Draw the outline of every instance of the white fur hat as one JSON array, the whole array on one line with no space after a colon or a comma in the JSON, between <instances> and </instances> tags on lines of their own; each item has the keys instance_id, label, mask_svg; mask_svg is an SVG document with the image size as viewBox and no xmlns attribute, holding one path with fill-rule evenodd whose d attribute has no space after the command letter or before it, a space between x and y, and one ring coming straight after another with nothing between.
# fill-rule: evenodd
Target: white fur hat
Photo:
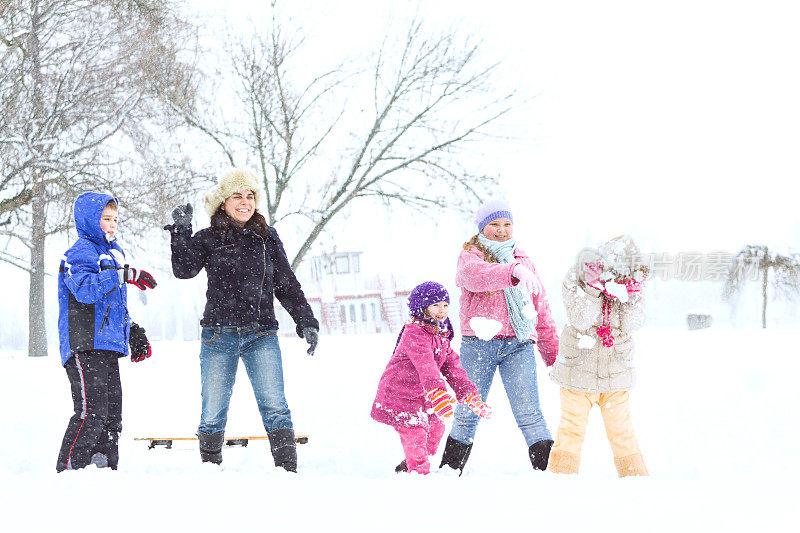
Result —
<instances>
[{"instance_id":1,"label":"white fur hat","mask_svg":"<svg viewBox=\"0 0 800 533\"><path fill-rule=\"evenodd\" d=\"M230 196L236 192L246 190L250 190L255 194L256 209L261 209L266 194L257 176L251 170L244 168L234 168L223 175L218 181L207 193L205 197L205 208L209 217L212 217L219 207Z\"/></svg>"}]
</instances>

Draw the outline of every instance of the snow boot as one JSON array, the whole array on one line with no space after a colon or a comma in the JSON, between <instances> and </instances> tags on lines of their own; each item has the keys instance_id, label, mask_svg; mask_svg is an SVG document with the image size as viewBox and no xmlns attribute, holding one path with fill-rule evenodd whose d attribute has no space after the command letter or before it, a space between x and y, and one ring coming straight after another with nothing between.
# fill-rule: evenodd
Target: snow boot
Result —
<instances>
[{"instance_id":1,"label":"snow boot","mask_svg":"<svg viewBox=\"0 0 800 533\"><path fill-rule=\"evenodd\" d=\"M98 468L108 468L108 457L104 454L99 452L95 452L91 457L90 464L94 465Z\"/></svg>"},{"instance_id":2,"label":"snow boot","mask_svg":"<svg viewBox=\"0 0 800 533\"><path fill-rule=\"evenodd\" d=\"M270 446L274 461L276 467L280 467L290 472L297 472L297 457L295 439L295 435L292 428L282 428L268 432Z\"/></svg>"},{"instance_id":3,"label":"snow boot","mask_svg":"<svg viewBox=\"0 0 800 533\"><path fill-rule=\"evenodd\" d=\"M119 458L118 444L120 432L118 431L104 429L97 444L94 449L90 464L93 464L99 468L109 468L113 470L117 470Z\"/></svg>"},{"instance_id":4,"label":"snow boot","mask_svg":"<svg viewBox=\"0 0 800 533\"><path fill-rule=\"evenodd\" d=\"M463 469L472 449L472 444L465 444L449 436L448 435L439 469L446 465L459 472L460 477L463 473Z\"/></svg>"},{"instance_id":5,"label":"snow boot","mask_svg":"<svg viewBox=\"0 0 800 533\"><path fill-rule=\"evenodd\" d=\"M638 453L633 455L614 459L615 465L617 469L619 477L636 476L649 476L641 454Z\"/></svg>"},{"instance_id":6,"label":"snow boot","mask_svg":"<svg viewBox=\"0 0 800 533\"><path fill-rule=\"evenodd\" d=\"M580 456L562 450L556 447L551 450L548 465L549 471L559 474L578 474L580 462Z\"/></svg>"},{"instance_id":7,"label":"snow boot","mask_svg":"<svg viewBox=\"0 0 800 533\"><path fill-rule=\"evenodd\" d=\"M222 456L221 451L224 440L224 431L220 431L213 433L207 433L199 430L197 433L201 458L202 462L210 462L216 464L221 464L222 460Z\"/></svg>"},{"instance_id":8,"label":"snow boot","mask_svg":"<svg viewBox=\"0 0 800 533\"><path fill-rule=\"evenodd\" d=\"M547 468L551 449L554 441L552 440L543 440L534 443L529 448L529 455L532 465L535 470L540 470L545 471Z\"/></svg>"},{"instance_id":9,"label":"snow boot","mask_svg":"<svg viewBox=\"0 0 800 533\"><path fill-rule=\"evenodd\" d=\"M403 473L408 471L407 464L406 460L404 459L396 466L395 471L397 473Z\"/></svg>"}]
</instances>

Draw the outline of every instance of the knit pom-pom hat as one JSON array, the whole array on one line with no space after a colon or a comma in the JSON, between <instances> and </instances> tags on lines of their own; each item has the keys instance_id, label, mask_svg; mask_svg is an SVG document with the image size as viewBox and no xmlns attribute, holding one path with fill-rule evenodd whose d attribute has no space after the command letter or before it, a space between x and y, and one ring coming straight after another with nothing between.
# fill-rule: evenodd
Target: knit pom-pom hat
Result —
<instances>
[{"instance_id":1,"label":"knit pom-pom hat","mask_svg":"<svg viewBox=\"0 0 800 533\"><path fill-rule=\"evenodd\" d=\"M600 246L598 251L603 263L604 267L612 271L617 275L627 277L631 275L641 260L640 250L629 235L620 235L608 241Z\"/></svg>"},{"instance_id":2,"label":"knit pom-pom hat","mask_svg":"<svg viewBox=\"0 0 800 533\"><path fill-rule=\"evenodd\" d=\"M209 189L205 197L205 209L209 217L212 217L217 210L225 201L228 197L237 192L248 190L252 191L255 195L256 209L261 209L266 194L257 176L251 170L244 168L234 168L223 175L218 181L218 183Z\"/></svg>"},{"instance_id":3,"label":"knit pom-pom hat","mask_svg":"<svg viewBox=\"0 0 800 533\"><path fill-rule=\"evenodd\" d=\"M429 306L441 302L445 302L450 303L449 294L443 285L432 281L428 281L420 284L413 289L410 294L408 300L409 309L411 316L420 321L434 325L446 332L450 341L454 336L454 329L448 316L443 323L437 320L426 316L424 311ZM402 330L396 342L395 350L396 349L402 335Z\"/></svg>"},{"instance_id":4,"label":"knit pom-pom hat","mask_svg":"<svg viewBox=\"0 0 800 533\"><path fill-rule=\"evenodd\" d=\"M476 214L474 222L477 224L478 230L480 233L487 224L493 220L501 218L508 218L513 224L513 218L509 204L502 200L491 200L493 201L488 201L481 205Z\"/></svg>"},{"instance_id":5,"label":"knit pom-pom hat","mask_svg":"<svg viewBox=\"0 0 800 533\"><path fill-rule=\"evenodd\" d=\"M409 295L408 302L410 314L416 318L425 319L424 310L429 306L439 302L450 302L449 295L444 286L436 282L428 281L420 284L413 289Z\"/></svg>"}]
</instances>

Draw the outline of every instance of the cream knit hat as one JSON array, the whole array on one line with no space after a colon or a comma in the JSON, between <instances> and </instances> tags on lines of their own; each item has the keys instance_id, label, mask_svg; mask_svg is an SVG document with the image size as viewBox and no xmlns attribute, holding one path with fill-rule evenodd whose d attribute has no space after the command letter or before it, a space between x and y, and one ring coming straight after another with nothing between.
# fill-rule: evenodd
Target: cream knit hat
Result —
<instances>
[{"instance_id":1,"label":"cream knit hat","mask_svg":"<svg viewBox=\"0 0 800 533\"><path fill-rule=\"evenodd\" d=\"M629 235L620 235L608 241L600 246L598 250L605 268L613 270L615 274L626 277L632 275L632 270L642 259L639 249L632 239Z\"/></svg>"},{"instance_id":2,"label":"cream knit hat","mask_svg":"<svg viewBox=\"0 0 800 533\"><path fill-rule=\"evenodd\" d=\"M257 176L250 169L242 168L234 168L223 175L218 181L207 193L205 197L205 208L209 217L212 217L219 207L230 196L234 193L244 190L250 190L255 194L256 209L261 209L266 194Z\"/></svg>"}]
</instances>

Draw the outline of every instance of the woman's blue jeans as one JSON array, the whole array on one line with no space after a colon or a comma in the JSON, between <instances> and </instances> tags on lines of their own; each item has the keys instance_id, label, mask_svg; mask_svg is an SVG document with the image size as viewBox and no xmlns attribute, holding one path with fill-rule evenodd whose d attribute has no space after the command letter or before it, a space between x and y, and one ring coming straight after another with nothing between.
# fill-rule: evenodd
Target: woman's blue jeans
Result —
<instances>
[{"instance_id":1,"label":"woman's blue jeans","mask_svg":"<svg viewBox=\"0 0 800 533\"><path fill-rule=\"evenodd\" d=\"M243 362L252 386L265 429L269 431L293 427L289 408L285 398L281 354L275 330L249 327L204 327L201 334L201 349L200 353L202 398L202 411L199 430L206 433L215 433L225 429L229 405L240 357Z\"/></svg>"},{"instance_id":2,"label":"woman's blue jeans","mask_svg":"<svg viewBox=\"0 0 800 533\"><path fill-rule=\"evenodd\" d=\"M473 336L463 336L460 354L462 366L479 391L482 399L486 401L496 370L498 369L510 403L513 414L528 446L543 440L552 440L540 407L534 346L533 341L521 342L515 338L494 339L485 341ZM467 406L460 403L456 409L454 423L449 436L465 444L472 444L480 418Z\"/></svg>"}]
</instances>

